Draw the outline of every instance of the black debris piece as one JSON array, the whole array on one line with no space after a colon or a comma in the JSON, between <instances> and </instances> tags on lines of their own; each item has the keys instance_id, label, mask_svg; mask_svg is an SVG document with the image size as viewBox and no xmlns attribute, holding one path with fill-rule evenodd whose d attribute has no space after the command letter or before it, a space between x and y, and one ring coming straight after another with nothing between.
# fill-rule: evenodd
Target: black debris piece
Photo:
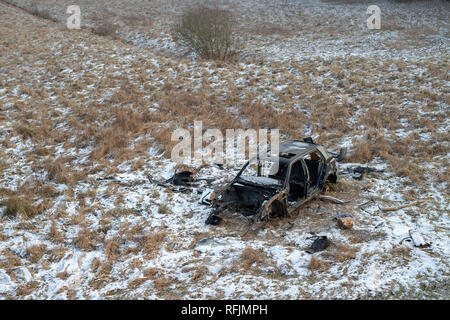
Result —
<instances>
[{"instance_id":1,"label":"black debris piece","mask_svg":"<svg viewBox=\"0 0 450 320\"><path fill-rule=\"evenodd\" d=\"M353 178L356 180L362 180L365 174L377 172L375 173L381 173L385 171L386 170L382 169L380 170L368 167L359 166L351 169L352 177Z\"/></svg>"},{"instance_id":2,"label":"black debris piece","mask_svg":"<svg viewBox=\"0 0 450 320\"><path fill-rule=\"evenodd\" d=\"M314 236L309 238L310 239L315 239L311 245L306 251L308 253L313 254L313 253L325 250L331 243L331 241L326 237L328 236Z\"/></svg>"},{"instance_id":3,"label":"black debris piece","mask_svg":"<svg viewBox=\"0 0 450 320\"><path fill-rule=\"evenodd\" d=\"M174 176L166 181L166 183L171 183L174 185L187 185L193 182L194 180L192 172L186 171L181 171L183 172L178 172L174 174Z\"/></svg>"},{"instance_id":4,"label":"black debris piece","mask_svg":"<svg viewBox=\"0 0 450 320\"><path fill-rule=\"evenodd\" d=\"M222 221L223 219L220 217L214 214L211 214L207 219L205 223L211 225L219 225Z\"/></svg>"},{"instance_id":5,"label":"black debris piece","mask_svg":"<svg viewBox=\"0 0 450 320\"><path fill-rule=\"evenodd\" d=\"M336 222L340 219L348 217L353 219L353 216L340 212L338 212L335 217L333 217L332 221Z\"/></svg>"},{"instance_id":6,"label":"black debris piece","mask_svg":"<svg viewBox=\"0 0 450 320\"><path fill-rule=\"evenodd\" d=\"M431 242L426 242L420 233L414 230L409 230L409 237L407 237L401 240L400 243L401 245L403 241L405 241L412 242L415 247L422 248L427 248L431 246Z\"/></svg>"}]
</instances>

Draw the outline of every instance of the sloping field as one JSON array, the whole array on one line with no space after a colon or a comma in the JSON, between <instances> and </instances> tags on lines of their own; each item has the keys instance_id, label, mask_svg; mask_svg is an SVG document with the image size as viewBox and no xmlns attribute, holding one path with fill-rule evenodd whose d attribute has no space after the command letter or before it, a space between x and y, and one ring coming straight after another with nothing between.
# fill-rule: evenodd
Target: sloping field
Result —
<instances>
[{"instance_id":1,"label":"sloping field","mask_svg":"<svg viewBox=\"0 0 450 320\"><path fill-rule=\"evenodd\" d=\"M154 42L138 43L136 34L146 27L124 23L115 36L98 36L88 28L69 30L62 23L64 9L58 23L0 1L0 298L102 299L109 298L171 299L176 298L310 299L333 298L420 298L449 299L449 263L449 83L448 24L433 6L415 5L411 12L422 12L420 23L428 23L431 32L417 26L414 43L402 38L406 33L402 16L391 19L404 31L371 36L372 50L353 42L352 56L345 42L324 37L324 30L314 28L314 14L330 9L334 3L309 1L305 29L316 30L307 37L327 38L296 53L295 33L266 45L259 42L272 37L256 36L249 45L263 50L255 55L245 54L240 62L231 63L204 61L180 54L183 49L163 37L165 19L152 19L161 51ZM317 135L317 141L332 149L348 145L351 154L340 167L341 180L326 193L350 202L339 205L315 199L295 217L249 229L247 221L237 213L228 213L220 226L205 226L204 221L211 209L198 203L204 185L191 191L175 192L148 182L147 174L159 181L170 177L175 165L170 161L171 133L176 127L191 128L195 120L203 120L203 128L279 128L285 139ZM215 179L215 187L232 176L238 167L201 167L198 176ZM328 250L312 255L305 252L311 232L328 235L334 243ZM343 173L346 168L363 164L386 171L355 180ZM424 250L402 241L411 229L419 231L432 246ZM332 219L340 212L354 216L355 228L341 231ZM430 201L418 206L383 213L379 207L391 207L425 199ZM365 21L365 10L348 11L349 16ZM163 12L170 2L147 1ZM310 54L321 43L326 56ZM65 8L65 1L53 1L55 8ZM128 27L136 31L128 39L124 33ZM123 1L122 7L137 10L135 6ZM288 221L293 223L292 229L283 228ZM113 7L122 1L110 1ZM250 7L254 1L242 2Z\"/></svg>"}]
</instances>

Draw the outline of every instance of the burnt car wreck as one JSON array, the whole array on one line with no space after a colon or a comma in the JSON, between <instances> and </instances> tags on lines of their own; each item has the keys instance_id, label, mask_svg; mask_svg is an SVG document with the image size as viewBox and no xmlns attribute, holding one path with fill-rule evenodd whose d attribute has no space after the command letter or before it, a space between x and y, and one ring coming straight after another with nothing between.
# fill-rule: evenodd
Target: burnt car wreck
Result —
<instances>
[{"instance_id":1,"label":"burnt car wreck","mask_svg":"<svg viewBox=\"0 0 450 320\"><path fill-rule=\"evenodd\" d=\"M210 205L215 208L206 220L206 224L218 225L222 220L220 214L225 211L230 210L238 211L244 215L251 218L253 222L259 219L265 221L276 218L289 216L302 205L322 192L327 181L334 183L337 181L337 169L336 162L345 157L345 149L341 149L340 155L328 151L321 145L314 143L311 138L306 138L302 141L298 140L283 141L279 146L279 160L275 170L262 160L254 159L247 162L238 173L228 184L204 197L201 201Z\"/></svg>"}]
</instances>

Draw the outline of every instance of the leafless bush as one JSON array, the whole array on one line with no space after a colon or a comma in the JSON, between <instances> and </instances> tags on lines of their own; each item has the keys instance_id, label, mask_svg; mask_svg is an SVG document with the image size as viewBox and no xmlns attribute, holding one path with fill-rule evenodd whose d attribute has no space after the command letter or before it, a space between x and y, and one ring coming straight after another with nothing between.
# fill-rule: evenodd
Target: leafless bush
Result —
<instances>
[{"instance_id":1,"label":"leafless bush","mask_svg":"<svg viewBox=\"0 0 450 320\"><path fill-rule=\"evenodd\" d=\"M111 36L115 35L118 28L109 18L107 15L99 15L94 17L95 22L95 26L92 28L92 32L97 35L102 36Z\"/></svg>"},{"instance_id":2,"label":"leafless bush","mask_svg":"<svg viewBox=\"0 0 450 320\"><path fill-rule=\"evenodd\" d=\"M187 11L182 15L181 20L174 28L174 38L178 41L190 48L201 57L206 59L227 60L235 57L239 50L241 44L234 31L234 19L229 11L218 9L214 9L198 7Z\"/></svg>"},{"instance_id":3,"label":"leafless bush","mask_svg":"<svg viewBox=\"0 0 450 320\"><path fill-rule=\"evenodd\" d=\"M51 15L50 10L47 8L39 8L34 2L33 4L29 10L30 13L41 18L57 22L57 19Z\"/></svg>"}]
</instances>

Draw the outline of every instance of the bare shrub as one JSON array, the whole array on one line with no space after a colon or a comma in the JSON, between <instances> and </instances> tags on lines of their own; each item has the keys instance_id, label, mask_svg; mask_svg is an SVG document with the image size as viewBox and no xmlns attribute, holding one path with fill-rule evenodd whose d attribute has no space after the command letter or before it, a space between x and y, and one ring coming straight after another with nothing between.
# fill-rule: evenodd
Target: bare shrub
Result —
<instances>
[{"instance_id":1,"label":"bare shrub","mask_svg":"<svg viewBox=\"0 0 450 320\"><path fill-rule=\"evenodd\" d=\"M152 25L152 21L151 18L144 15L136 14L128 14L124 15L121 15L120 18L128 25L133 25L133 26L137 25L146 26L150 26Z\"/></svg>"},{"instance_id":2,"label":"bare shrub","mask_svg":"<svg viewBox=\"0 0 450 320\"><path fill-rule=\"evenodd\" d=\"M51 15L50 10L47 8L39 8L34 2L33 4L29 10L30 13L41 18L57 22L57 19Z\"/></svg>"},{"instance_id":3,"label":"bare shrub","mask_svg":"<svg viewBox=\"0 0 450 320\"><path fill-rule=\"evenodd\" d=\"M27 255L32 263L36 263L39 262L39 261L45 253L46 249L46 245L44 244L40 244L42 245L33 245L29 247L26 249Z\"/></svg>"},{"instance_id":4,"label":"bare shrub","mask_svg":"<svg viewBox=\"0 0 450 320\"><path fill-rule=\"evenodd\" d=\"M95 22L95 26L92 28L92 32L97 35L102 36L111 36L115 35L118 28L110 19L106 14L101 14L103 15L96 15L94 18Z\"/></svg>"},{"instance_id":5,"label":"bare shrub","mask_svg":"<svg viewBox=\"0 0 450 320\"><path fill-rule=\"evenodd\" d=\"M228 11L215 8L213 9L202 7L198 7L187 11L182 15L181 20L174 28L174 38L191 49L201 57L205 59L227 60L235 57L239 50L240 42L236 36L234 30L234 20L230 12Z\"/></svg>"}]
</instances>

